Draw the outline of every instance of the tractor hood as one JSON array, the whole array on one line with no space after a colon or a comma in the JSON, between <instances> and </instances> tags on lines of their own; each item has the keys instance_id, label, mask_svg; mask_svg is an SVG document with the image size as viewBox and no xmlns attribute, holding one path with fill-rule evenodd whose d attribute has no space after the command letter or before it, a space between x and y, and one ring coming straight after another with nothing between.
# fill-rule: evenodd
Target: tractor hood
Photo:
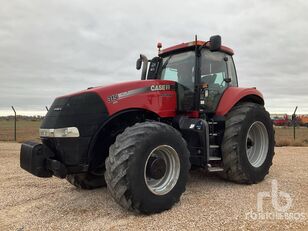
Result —
<instances>
[{"instance_id":1,"label":"tractor hood","mask_svg":"<svg viewBox=\"0 0 308 231\"><path fill-rule=\"evenodd\" d=\"M164 80L139 80L137 81L132 81L120 83L104 86L95 87L68 95L59 97L58 99L76 96L86 94L97 94L105 104L107 110L109 115L113 115L113 114L126 109L138 108L148 110L156 113L160 116L169 116L170 112L170 106L172 106L172 116L176 110L176 84L174 81Z\"/></svg>"},{"instance_id":2,"label":"tractor hood","mask_svg":"<svg viewBox=\"0 0 308 231\"><path fill-rule=\"evenodd\" d=\"M114 84L110 85L94 87L91 87L86 90L59 97L58 98L68 97L71 96L78 95L90 92L94 92L101 96L102 100L108 102L112 102L116 101L116 97L120 97L118 99L131 96L137 94L143 93L149 91L156 91L175 90L175 82L167 80L140 80L136 81L131 81Z\"/></svg>"},{"instance_id":3,"label":"tractor hood","mask_svg":"<svg viewBox=\"0 0 308 231\"><path fill-rule=\"evenodd\" d=\"M176 84L174 81L162 80L141 80L137 81L133 81L115 84L107 86L92 88L83 92L92 92L98 94L105 104L109 115L113 115L113 114L126 109L138 108L148 110L154 112L160 116L164 117L169 115L171 110L173 115L176 110Z\"/></svg>"}]
</instances>

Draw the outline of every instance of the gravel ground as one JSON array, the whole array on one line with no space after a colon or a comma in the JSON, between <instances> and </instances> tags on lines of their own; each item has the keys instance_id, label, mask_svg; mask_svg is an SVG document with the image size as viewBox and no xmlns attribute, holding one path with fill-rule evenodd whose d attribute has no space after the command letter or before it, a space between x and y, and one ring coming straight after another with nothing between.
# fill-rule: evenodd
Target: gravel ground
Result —
<instances>
[{"instance_id":1,"label":"gravel ground","mask_svg":"<svg viewBox=\"0 0 308 231\"><path fill-rule=\"evenodd\" d=\"M269 174L264 181L256 185L240 185L223 181L214 175L209 175L200 170L191 172L186 191L181 198L181 202L175 205L171 210L151 216L137 215L126 211L119 207L112 199L105 188L89 191L78 190L64 180L56 178L42 179L35 177L19 168L19 154L20 144L12 143L0 143L0 230L123 230L190 230L194 229L199 230L283 230L287 229L300 230L308 230L308 148L298 148L294 147L282 148L276 148L274 163ZM301 212L301 219L253 219L254 217L246 216L248 212L257 213L257 192L271 191L271 183L274 178L278 181L278 190L289 193L293 201L291 207L287 212L289 216L298 217ZM276 213L268 197L264 202L263 209L265 213ZM279 204L283 205L286 201L280 198Z\"/></svg>"}]
</instances>

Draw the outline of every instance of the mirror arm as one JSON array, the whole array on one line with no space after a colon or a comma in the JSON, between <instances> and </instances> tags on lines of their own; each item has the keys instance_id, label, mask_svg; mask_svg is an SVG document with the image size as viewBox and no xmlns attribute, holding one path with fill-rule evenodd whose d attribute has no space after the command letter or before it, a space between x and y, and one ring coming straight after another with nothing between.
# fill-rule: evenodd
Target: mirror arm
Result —
<instances>
[{"instance_id":1,"label":"mirror arm","mask_svg":"<svg viewBox=\"0 0 308 231\"><path fill-rule=\"evenodd\" d=\"M227 73L225 74L227 74L227 78L224 78L224 80L229 86L230 81L231 83L231 78L229 76L229 71L227 61L228 63L228 57L226 56L225 55L224 60L226 65L226 69Z\"/></svg>"}]
</instances>

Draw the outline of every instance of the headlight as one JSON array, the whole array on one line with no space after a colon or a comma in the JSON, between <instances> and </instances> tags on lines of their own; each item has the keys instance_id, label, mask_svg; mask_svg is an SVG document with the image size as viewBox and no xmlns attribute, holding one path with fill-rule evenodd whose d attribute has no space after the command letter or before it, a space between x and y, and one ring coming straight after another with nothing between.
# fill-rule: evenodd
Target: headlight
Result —
<instances>
[{"instance_id":1,"label":"headlight","mask_svg":"<svg viewBox=\"0 0 308 231\"><path fill-rule=\"evenodd\" d=\"M69 127L65 128L49 129L40 129L39 131L40 137L53 137L57 138L61 137L65 138L66 137L79 137L79 132L78 128L74 127Z\"/></svg>"}]
</instances>

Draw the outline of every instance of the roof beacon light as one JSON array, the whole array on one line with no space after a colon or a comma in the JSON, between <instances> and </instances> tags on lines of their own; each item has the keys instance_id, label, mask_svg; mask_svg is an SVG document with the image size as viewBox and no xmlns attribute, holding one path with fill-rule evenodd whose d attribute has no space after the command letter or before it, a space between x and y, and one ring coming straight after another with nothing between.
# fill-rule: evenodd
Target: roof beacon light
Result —
<instances>
[{"instance_id":1,"label":"roof beacon light","mask_svg":"<svg viewBox=\"0 0 308 231\"><path fill-rule=\"evenodd\" d=\"M160 42L157 43L158 52L160 52L162 47L162 43Z\"/></svg>"}]
</instances>

